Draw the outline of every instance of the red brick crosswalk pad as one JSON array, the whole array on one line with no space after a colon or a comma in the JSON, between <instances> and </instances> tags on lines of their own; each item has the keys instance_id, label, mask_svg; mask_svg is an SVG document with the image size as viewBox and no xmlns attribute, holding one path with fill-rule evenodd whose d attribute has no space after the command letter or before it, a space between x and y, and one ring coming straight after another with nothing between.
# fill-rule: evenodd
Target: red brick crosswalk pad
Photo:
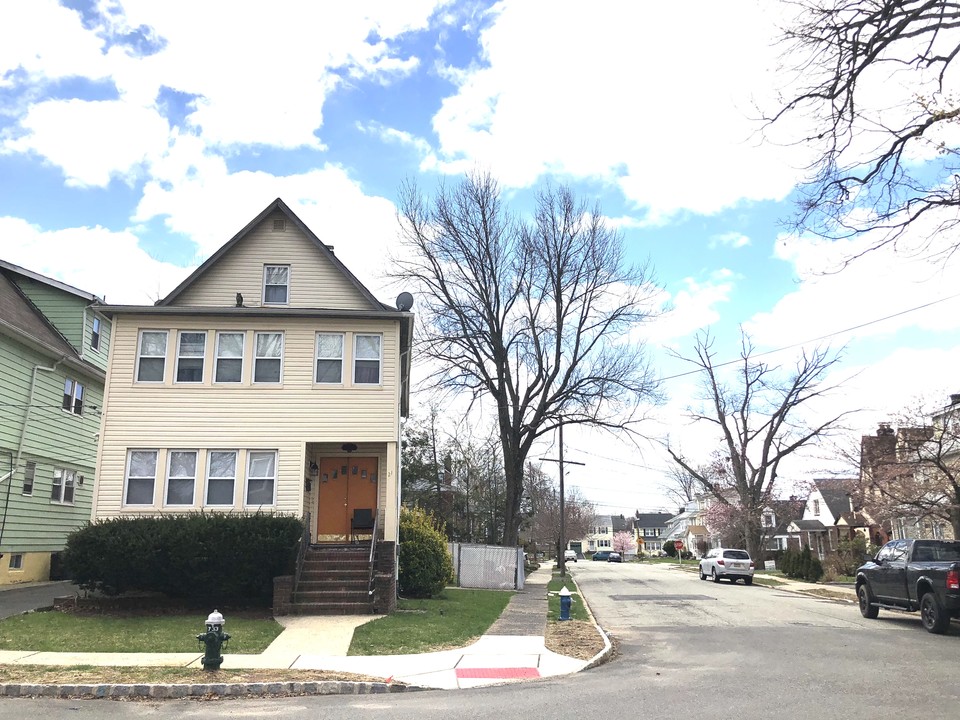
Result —
<instances>
[{"instance_id":1,"label":"red brick crosswalk pad","mask_svg":"<svg viewBox=\"0 0 960 720\"><path fill-rule=\"evenodd\" d=\"M541 677L537 668L527 667L507 668L456 668L456 676L458 679L467 678L488 678L499 679L528 678Z\"/></svg>"}]
</instances>

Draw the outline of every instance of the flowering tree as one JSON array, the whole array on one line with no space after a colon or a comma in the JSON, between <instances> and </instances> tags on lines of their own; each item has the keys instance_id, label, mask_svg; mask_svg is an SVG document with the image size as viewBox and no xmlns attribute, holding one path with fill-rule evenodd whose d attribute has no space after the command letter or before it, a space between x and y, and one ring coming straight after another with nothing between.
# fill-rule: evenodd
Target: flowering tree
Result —
<instances>
[{"instance_id":1,"label":"flowering tree","mask_svg":"<svg viewBox=\"0 0 960 720\"><path fill-rule=\"evenodd\" d=\"M623 555L624 555L631 551L635 548L636 544L630 533L623 531L619 531L613 535L612 545L613 550Z\"/></svg>"}]
</instances>

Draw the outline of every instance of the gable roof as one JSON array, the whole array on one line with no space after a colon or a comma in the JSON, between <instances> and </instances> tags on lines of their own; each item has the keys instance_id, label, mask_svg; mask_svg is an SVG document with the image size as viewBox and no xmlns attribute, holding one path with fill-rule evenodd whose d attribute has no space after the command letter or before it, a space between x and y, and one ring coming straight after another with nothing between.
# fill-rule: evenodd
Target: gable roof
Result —
<instances>
[{"instance_id":1,"label":"gable roof","mask_svg":"<svg viewBox=\"0 0 960 720\"><path fill-rule=\"evenodd\" d=\"M105 375L103 371L83 359L74 347L52 324L8 276L10 272L18 272L22 269L9 270L4 262L0 274L0 331L11 336L41 352L57 358L102 380ZM44 276L27 275L36 280Z\"/></svg>"},{"instance_id":2,"label":"gable roof","mask_svg":"<svg viewBox=\"0 0 960 720\"><path fill-rule=\"evenodd\" d=\"M0 259L0 269L24 276L33 280L76 296L90 302L103 302L102 299L92 294L57 280Z\"/></svg>"},{"instance_id":3,"label":"gable roof","mask_svg":"<svg viewBox=\"0 0 960 720\"><path fill-rule=\"evenodd\" d=\"M842 514L851 510L851 502L849 489L848 485L850 481L842 479L820 479L815 481L816 485L835 520L839 518Z\"/></svg>"},{"instance_id":4,"label":"gable roof","mask_svg":"<svg viewBox=\"0 0 960 720\"><path fill-rule=\"evenodd\" d=\"M358 280L334 254L328 246L319 239L281 199L277 198L232 238L216 251L189 276L169 294L155 303L158 307L168 306L179 296L210 270L221 258L246 237L262 222L275 211L281 211L293 225L317 248L318 252L336 267L355 287L362 296L376 309L393 309L376 299L370 291Z\"/></svg>"},{"instance_id":5,"label":"gable roof","mask_svg":"<svg viewBox=\"0 0 960 720\"><path fill-rule=\"evenodd\" d=\"M667 521L674 516L669 513L642 513L634 517L633 523L635 528L662 528L666 527Z\"/></svg>"}]
</instances>

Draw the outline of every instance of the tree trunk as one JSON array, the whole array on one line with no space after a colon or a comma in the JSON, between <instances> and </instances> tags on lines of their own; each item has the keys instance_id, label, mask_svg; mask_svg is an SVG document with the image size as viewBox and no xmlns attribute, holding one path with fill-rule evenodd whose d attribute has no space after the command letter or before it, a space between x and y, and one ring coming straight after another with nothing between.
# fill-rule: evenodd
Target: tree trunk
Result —
<instances>
[{"instance_id":1,"label":"tree trunk","mask_svg":"<svg viewBox=\"0 0 960 720\"><path fill-rule=\"evenodd\" d=\"M523 460L505 463L505 504L503 546L510 547L519 545L519 529L521 521L520 511L523 488Z\"/></svg>"}]
</instances>

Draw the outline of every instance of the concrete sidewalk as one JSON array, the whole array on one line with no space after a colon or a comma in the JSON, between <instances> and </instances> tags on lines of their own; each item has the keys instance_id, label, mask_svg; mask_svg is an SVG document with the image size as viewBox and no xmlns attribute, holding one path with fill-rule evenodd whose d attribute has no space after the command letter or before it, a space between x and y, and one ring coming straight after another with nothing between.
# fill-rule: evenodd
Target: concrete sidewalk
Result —
<instances>
[{"instance_id":1,"label":"concrete sidewalk","mask_svg":"<svg viewBox=\"0 0 960 720\"><path fill-rule=\"evenodd\" d=\"M377 618L373 616L299 616L277 618L286 628L261 655L224 654L223 669L315 669L355 673L384 679L385 688L366 688L370 692L386 692L404 687L392 684L400 682L414 688L460 689L578 672L596 660L583 661L554 653L546 648L547 584L551 577L552 565L546 565L527 576L525 589L515 594L501 616L478 641L465 648L412 655L371 656L346 656L355 627ZM201 668L202 653L61 653L18 651L0 651L0 664L25 665L167 666ZM0 694L21 694L9 690L0 684ZM159 691L148 691L152 696L169 697ZM608 640L599 657L611 650ZM344 691L356 693L365 690L353 687ZM198 681L204 680L203 672L198 672ZM199 690L188 694L206 694ZM363 684L338 683L342 686ZM110 691L98 691L99 696Z\"/></svg>"}]
</instances>

